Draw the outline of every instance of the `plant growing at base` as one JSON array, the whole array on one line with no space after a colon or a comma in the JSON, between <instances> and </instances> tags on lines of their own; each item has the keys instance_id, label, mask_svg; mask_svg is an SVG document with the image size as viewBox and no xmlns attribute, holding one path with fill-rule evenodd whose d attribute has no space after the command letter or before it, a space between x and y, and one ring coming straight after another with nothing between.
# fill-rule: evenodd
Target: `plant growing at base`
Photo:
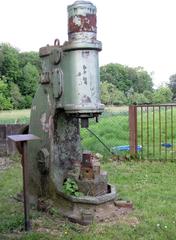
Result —
<instances>
[{"instance_id":1,"label":"plant growing at base","mask_svg":"<svg viewBox=\"0 0 176 240\"><path fill-rule=\"evenodd\" d=\"M71 179L72 178L67 178L63 185L63 192L68 195L72 195L77 197L85 195L83 193L78 191L78 186L75 180Z\"/></svg>"}]
</instances>

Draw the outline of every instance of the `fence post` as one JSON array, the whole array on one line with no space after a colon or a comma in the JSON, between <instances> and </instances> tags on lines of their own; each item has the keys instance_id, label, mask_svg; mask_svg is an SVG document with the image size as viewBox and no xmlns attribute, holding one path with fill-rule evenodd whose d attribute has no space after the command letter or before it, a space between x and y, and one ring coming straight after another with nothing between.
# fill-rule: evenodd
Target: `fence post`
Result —
<instances>
[{"instance_id":1,"label":"fence post","mask_svg":"<svg viewBox=\"0 0 176 240\"><path fill-rule=\"evenodd\" d=\"M129 134L130 150L130 154L131 156L135 156L137 152L137 106L135 105L130 105L129 108Z\"/></svg>"}]
</instances>

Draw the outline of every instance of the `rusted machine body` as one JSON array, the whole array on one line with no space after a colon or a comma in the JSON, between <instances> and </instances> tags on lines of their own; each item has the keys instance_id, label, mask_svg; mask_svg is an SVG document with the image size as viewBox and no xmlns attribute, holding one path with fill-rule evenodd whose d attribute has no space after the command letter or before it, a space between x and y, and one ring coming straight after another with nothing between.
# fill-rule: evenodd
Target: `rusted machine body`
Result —
<instances>
[{"instance_id":1,"label":"rusted machine body","mask_svg":"<svg viewBox=\"0 0 176 240\"><path fill-rule=\"evenodd\" d=\"M42 70L40 84L33 101L31 112L31 117L29 129L29 133L39 136L41 140L34 143L29 143L28 149L28 153L30 165L30 201L35 204L42 197L54 199L56 204L64 215L73 220L84 224L89 223L96 218L95 215L96 208L104 208L104 204L111 202L115 199L116 195L115 189L108 184L107 174L100 169L99 159L95 157L89 152L82 152L80 142L80 122L82 127L88 127L88 122L89 118L97 118L103 111L104 107L100 101L100 83L99 74L98 53L101 49L101 43L96 38L96 8L92 3L84 1L77 1L72 5L68 6L68 41L60 46L59 40L55 40L55 44L51 46L42 47L39 52L41 58ZM63 191L63 184L69 177L77 183L79 190L85 195L80 197L66 195Z\"/></svg>"}]
</instances>

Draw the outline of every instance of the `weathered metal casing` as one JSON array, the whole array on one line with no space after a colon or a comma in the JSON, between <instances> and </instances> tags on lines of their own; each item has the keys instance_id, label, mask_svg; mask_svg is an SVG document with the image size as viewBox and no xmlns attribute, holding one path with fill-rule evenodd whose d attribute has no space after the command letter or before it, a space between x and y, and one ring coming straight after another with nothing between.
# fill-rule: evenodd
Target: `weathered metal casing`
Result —
<instances>
[{"instance_id":1,"label":"weathered metal casing","mask_svg":"<svg viewBox=\"0 0 176 240\"><path fill-rule=\"evenodd\" d=\"M98 54L102 47L101 42L96 40L96 7L92 3L84 1L77 1L72 5L68 6L68 35L69 41L63 45L63 56L62 60L60 64L63 71L64 81L64 93L62 99L62 105L64 109L67 113L74 113L83 114L100 113L104 110L104 105L100 103L100 86Z\"/></svg>"},{"instance_id":2,"label":"weathered metal casing","mask_svg":"<svg viewBox=\"0 0 176 240\"><path fill-rule=\"evenodd\" d=\"M100 102L99 97L100 93L99 92L99 74L97 56L97 52L93 50L79 50L75 51L70 51L65 54L63 62L61 64L63 69L67 69L67 71L64 71L64 87L63 106L64 110L68 113L98 113L103 111L103 106Z\"/></svg>"},{"instance_id":3,"label":"weathered metal casing","mask_svg":"<svg viewBox=\"0 0 176 240\"><path fill-rule=\"evenodd\" d=\"M96 8L91 2L78 1L68 7L68 41L61 46L57 38L53 46L47 46L40 48L39 54L41 59L42 70L39 88L36 93L32 105L29 132L40 137L41 140L35 143L29 143L28 148L28 154L30 165L30 196L33 198L40 196L50 195L54 188L55 193L62 190L64 180L73 175L78 180L80 173L82 156L80 140L79 121L80 117L82 121L82 127L88 127L88 117L95 117L103 111L104 105L100 103L100 83L99 74L98 53L101 49L101 42L96 40Z\"/></svg>"}]
</instances>

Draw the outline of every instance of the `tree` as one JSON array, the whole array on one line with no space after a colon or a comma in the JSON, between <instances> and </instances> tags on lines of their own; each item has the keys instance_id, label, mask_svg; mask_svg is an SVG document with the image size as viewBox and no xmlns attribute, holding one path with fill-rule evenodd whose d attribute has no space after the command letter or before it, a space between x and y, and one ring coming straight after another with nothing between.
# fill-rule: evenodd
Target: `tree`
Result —
<instances>
[{"instance_id":1,"label":"tree","mask_svg":"<svg viewBox=\"0 0 176 240\"><path fill-rule=\"evenodd\" d=\"M29 63L36 67L39 72L41 72L41 65L39 55L37 52L30 51L32 52L23 52L19 53L19 64L21 69L27 64Z\"/></svg>"},{"instance_id":2,"label":"tree","mask_svg":"<svg viewBox=\"0 0 176 240\"><path fill-rule=\"evenodd\" d=\"M10 98L8 96L8 84L6 83L4 83L4 81L0 79L0 110L7 110L12 109L13 106L12 105L10 101Z\"/></svg>"},{"instance_id":3,"label":"tree","mask_svg":"<svg viewBox=\"0 0 176 240\"><path fill-rule=\"evenodd\" d=\"M112 84L117 87L120 91L127 93L128 90L132 87L133 87L134 91L140 93L141 93L145 90L147 90L151 91L153 87L153 84L151 76L142 67L132 68L124 65L118 64L112 64L112 63L101 67L100 70L100 78L102 82L108 81L107 82Z\"/></svg>"},{"instance_id":4,"label":"tree","mask_svg":"<svg viewBox=\"0 0 176 240\"><path fill-rule=\"evenodd\" d=\"M148 99L143 95L145 94L139 93L134 92L133 94L128 97L128 103L131 104L141 104L148 103Z\"/></svg>"},{"instance_id":5,"label":"tree","mask_svg":"<svg viewBox=\"0 0 176 240\"><path fill-rule=\"evenodd\" d=\"M21 108L22 104L23 98L20 92L20 90L17 84L13 83L11 83L10 86L10 91L11 103L13 104L13 108L16 109Z\"/></svg>"},{"instance_id":6,"label":"tree","mask_svg":"<svg viewBox=\"0 0 176 240\"><path fill-rule=\"evenodd\" d=\"M30 63L27 63L22 70L23 76L23 77L19 83L19 86L22 94L26 96L27 95L31 95L29 96L33 97L36 91L39 80L39 73L36 67Z\"/></svg>"},{"instance_id":7,"label":"tree","mask_svg":"<svg viewBox=\"0 0 176 240\"><path fill-rule=\"evenodd\" d=\"M113 63L100 67L100 78L102 82L106 82L105 81L112 84L118 88L119 90L123 91L127 91L131 86L131 84L129 80L128 79L127 72L124 66L120 64L111 64Z\"/></svg>"},{"instance_id":8,"label":"tree","mask_svg":"<svg viewBox=\"0 0 176 240\"><path fill-rule=\"evenodd\" d=\"M9 101L10 100L14 108L22 108L31 106L32 99L36 90L38 83L39 78L39 74L41 70L40 64L40 60L37 52L30 52L20 53L19 50L11 46L10 44L2 43L0 46L0 78L7 86L8 100L6 95L6 100ZM4 93L1 97L1 103L4 98Z\"/></svg>"},{"instance_id":9,"label":"tree","mask_svg":"<svg viewBox=\"0 0 176 240\"><path fill-rule=\"evenodd\" d=\"M123 92L117 89L113 84L109 83L106 81L102 83L101 84L101 101L105 104L110 105L114 104L115 105L121 105L126 103L127 101L125 96Z\"/></svg>"},{"instance_id":10,"label":"tree","mask_svg":"<svg viewBox=\"0 0 176 240\"><path fill-rule=\"evenodd\" d=\"M168 87L169 87L173 94L173 99L176 99L176 74L174 74L170 76L169 81Z\"/></svg>"},{"instance_id":11,"label":"tree","mask_svg":"<svg viewBox=\"0 0 176 240\"><path fill-rule=\"evenodd\" d=\"M156 90L155 91L153 97L153 102L156 103L170 103L172 101L172 97L173 95L171 91L168 87L163 87L163 86L161 87Z\"/></svg>"},{"instance_id":12,"label":"tree","mask_svg":"<svg viewBox=\"0 0 176 240\"><path fill-rule=\"evenodd\" d=\"M19 51L15 48L13 47L9 44L0 44L0 77L1 77L5 76L8 83L12 82L17 83L18 79L20 76L19 59Z\"/></svg>"},{"instance_id":13,"label":"tree","mask_svg":"<svg viewBox=\"0 0 176 240\"><path fill-rule=\"evenodd\" d=\"M152 79L150 75L151 74L147 74L149 73L143 69L145 68L139 67L135 68L135 69L137 77L137 79L134 79L133 85L134 87L135 92L142 93L145 91L152 91L153 89L153 84Z\"/></svg>"},{"instance_id":14,"label":"tree","mask_svg":"<svg viewBox=\"0 0 176 240\"><path fill-rule=\"evenodd\" d=\"M153 101L153 91L145 90L143 93L146 99L147 99L147 103L152 103Z\"/></svg>"}]
</instances>

